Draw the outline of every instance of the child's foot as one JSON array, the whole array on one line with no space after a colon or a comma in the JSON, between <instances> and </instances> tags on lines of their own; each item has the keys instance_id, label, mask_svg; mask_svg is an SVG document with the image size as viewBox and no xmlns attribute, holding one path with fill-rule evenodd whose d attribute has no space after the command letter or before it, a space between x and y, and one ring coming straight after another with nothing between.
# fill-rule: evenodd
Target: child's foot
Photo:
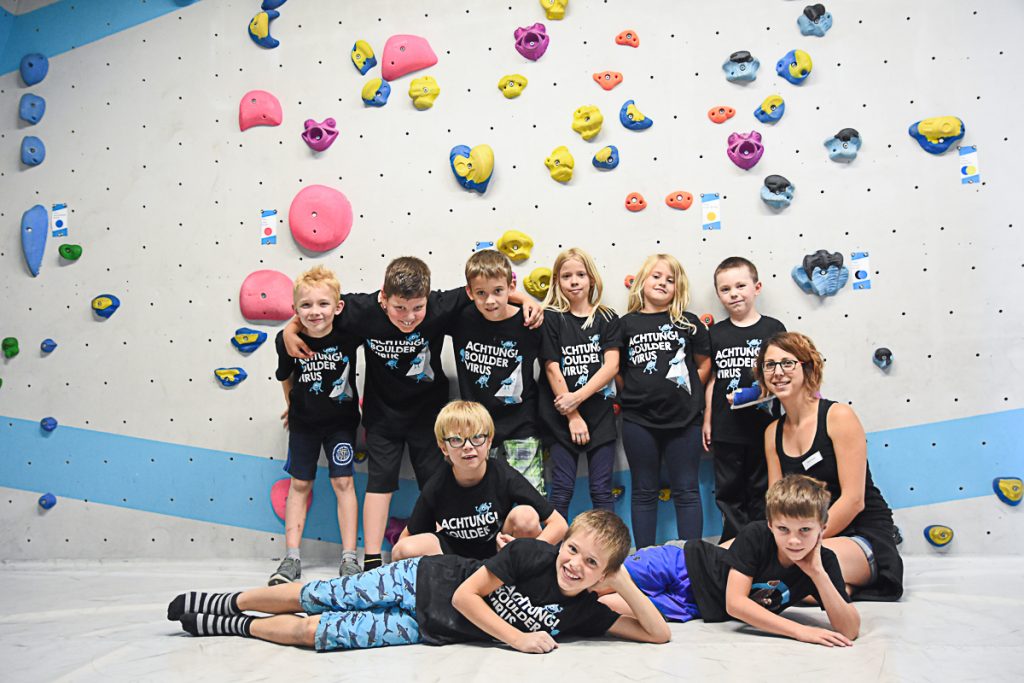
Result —
<instances>
[{"instance_id":1,"label":"child's foot","mask_svg":"<svg viewBox=\"0 0 1024 683\"><path fill-rule=\"evenodd\" d=\"M225 616L202 613L185 613L180 619L181 627L187 632L194 636L232 635L247 637L251 637L250 626L255 617L244 615Z\"/></svg>"},{"instance_id":2,"label":"child's foot","mask_svg":"<svg viewBox=\"0 0 1024 683\"><path fill-rule=\"evenodd\" d=\"M278 568L271 576L268 582L269 586L277 585L297 581L301 576L301 561L295 558L285 557L281 562Z\"/></svg>"},{"instance_id":3,"label":"child's foot","mask_svg":"<svg viewBox=\"0 0 1024 683\"><path fill-rule=\"evenodd\" d=\"M341 563L339 569L339 576L343 577L355 575L361 573L362 570L358 562L356 553L351 551L345 551L343 554Z\"/></svg>"},{"instance_id":4,"label":"child's foot","mask_svg":"<svg viewBox=\"0 0 1024 683\"><path fill-rule=\"evenodd\" d=\"M167 619L173 621L178 620L186 613L202 612L217 615L235 615L241 613L237 605L237 600L240 593L217 593L189 592L179 595L168 604Z\"/></svg>"}]
</instances>

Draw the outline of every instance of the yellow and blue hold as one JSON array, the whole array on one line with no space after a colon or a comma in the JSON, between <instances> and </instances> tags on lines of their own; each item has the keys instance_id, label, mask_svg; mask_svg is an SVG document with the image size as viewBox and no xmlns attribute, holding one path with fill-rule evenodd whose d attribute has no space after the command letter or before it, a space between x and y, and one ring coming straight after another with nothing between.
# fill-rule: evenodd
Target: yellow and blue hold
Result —
<instances>
[{"instance_id":1,"label":"yellow and blue hold","mask_svg":"<svg viewBox=\"0 0 1024 683\"><path fill-rule=\"evenodd\" d=\"M604 147L595 154L592 160L593 166L599 169L606 170L610 170L616 168L619 163L619 152L616 146L610 145Z\"/></svg>"},{"instance_id":2,"label":"yellow and blue hold","mask_svg":"<svg viewBox=\"0 0 1024 683\"><path fill-rule=\"evenodd\" d=\"M245 327L237 328L231 340L232 345L241 353L251 353L260 347L267 339L267 334L262 331Z\"/></svg>"},{"instance_id":3,"label":"yellow and blue hold","mask_svg":"<svg viewBox=\"0 0 1024 683\"><path fill-rule=\"evenodd\" d=\"M953 540L954 532L950 527L942 525L929 525L924 530L924 535L926 540L932 545L936 547L942 547L947 545Z\"/></svg>"},{"instance_id":4,"label":"yellow and blue hold","mask_svg":"<svg viewBox=\"0 0 1024 683\"><path fill-rule=\"evenodd\" d=\"M654 123L652 119L642 114L636 106L634 100L628 100L621 106L619 118L623 126L630 130L644 130L651 127Z\"/></svg>"},{"instance_id":5,"label":"yellow and blue hold","mask_svg":"<svg viewBox=\"0 0 1024 683\"><path fill-rule=\"evenodd\" d=\"M1024 495L1024 483L1020 477L998 477L993 480L993 488L996 495L1002 502L1012 506L1016 506L1020 504Z\"/></svg>"},{"instance_id":6,"label":"yellow and blue hold","mask_svg":"<svg viewBox=\"0 0 1024 683\"><path fill-rule=\"evenodd\" d=\"M958 117L950 116L927 118L911 125L908 130L909 135L915 139L925 151L934 154L941 154L948 150L953 144L963 138L966 130L965 124Z\"/></svg>"},{"instance_id":7,"label":"yellow and blue hold","mask_svg":"<svg viewBox=\"0 0 1024 683\"><path fill-rule=\"evenodd\" d=\"M110 294L102 294L92 299L91 305L93 312L98 316L106 319L111 317L117 310L121 303L117 296Z\"/></svg>"},{"instance_id":8,"label":"yellow and blue hold","mask_svg":"<svg viewBox=\"0 0 1024 683\"><path fill-rule=\"evenodd\" d=\"M757 120L763 123L776 123L781 119L785 112L785 104L784 99L778 94L769 96L752 112Z\"/></svg>"},{"instance_id":9,"label":"yellow and blue hold","mask_svg":"<svg viewBox=\"0 0 1024 683\"><path fill-rule=\"evenodd\" d=\"M810 55L804 51L798 49L794 49L785 54L783 58L778 61L776 68L777 74L781 76L794 85L799 85L803 83L812 71L813 65Z\"/></svg>"},{"instance_id":10,"label":"yellow and blue hold","mask_svg":"<svg viewBox=\"0 0 1024 683\"><path fill-rule=\"evenodd\" d=\"M381 78L374 78L369 80L365 83L361 92L361 96L365 105L369 106L380 107L384 106L387 102L391 92L391 87L389 83Z\"/></svg>"},{"instance_id":11,"label":"yellow and blue hold","mask_svg":"<svg viewBox=\"0 0 1024 683\"><path fill-rule=\"evenodd\" d=\"M360 74L364 75L377 64L374 52L372 48L366 40L357 40L352 47L351 55L351 61Z\"/></svg>"},{"instance_id":12,"label":"yellow and blue hold","mask_svg":"<svg viewBox=\"0 0 1024 683\"><path fill-rule=\"evenodd\" d=\"M277 10L260 11L253 17L248 26L248 32L251 39L259 46L270 49L275 48L279 45L279 41L270 35L270 22L281 15Z\"/></svg>"},{"instance_id":13,"label":"yellow and blue hold","mask_svg":"<svg viewBox=\"0 0 1024 683\"><path fill-rule=\"evenodd\" d=\"M450 163L452 171L456 179L463 188L483 194L486 190L494 172L494 154L492 148L485 143L471 148L465 145L454 146L450 153Z\"/></svg>"},{"instance_id":14,"label":"yellow and blue hold","mask_svg":"<svg viewBox=\"0 0 1024 683\"><path fill-rule=\"evenodd\" d=\"M218 368L214 370L215 378L225 387L232 387L238 385L248 377L247 373L241 367L232 367L228 368Z\"/></svg>"}]
</instances>

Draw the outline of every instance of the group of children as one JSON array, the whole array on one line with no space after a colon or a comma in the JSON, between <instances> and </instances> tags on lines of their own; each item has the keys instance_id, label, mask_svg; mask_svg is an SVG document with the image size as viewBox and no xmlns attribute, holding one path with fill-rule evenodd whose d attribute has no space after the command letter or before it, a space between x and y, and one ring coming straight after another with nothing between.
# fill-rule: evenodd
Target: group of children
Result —
<instances>
[{"instance_id":1,"label":"group of children","mask_svg":"<svg viewBox=\"0 0 1024 683\"><path fill-rule=\"evenodd\" d=\"M548 652L558 635L614 635L645 642L667 642L666 620L738 618L766 631L826 645L849 645L860 627L846 585L867 586L878 574L869 542L858 557L826 540L830 501L837 500L845 523L851 495L842 479L823 483L799 474L784 477L766 464L765 429L777 416L770 401L737 411L731 401L735 390L756 385L781 396L815 361L773 355L764 342L791 337L779 321L759 314L754 302L762 287L754 264L740 257L725 259L714 272L715 289L729 317L709 329L690 311L687 274L675 257L660 253L647 258L630 287L627 313L620 318L602 302L602 281L591 256L576 247L559 253L543 310L517 292L509 259L495 250L476 251L465 264L466 287L431 292L429 269L416 257L392 260L379 293L341 295L337 279L321 265L300 276L295 285L295 318L277 338L278 372L288 403L290 493L286 506L286 555L266 588L234 594L182 593L169 606L168 617L194 635L237 634L325 650L419 642L440 643L495 638L525 652ZM300 545L308 498L322 446L337 499L343 551L338 579L300 585ZM360 421L355 376L355 349L362 343L366 362L362 416L368 453L368 481L363 513L364 565L355 559L357 503L352 481L355 430ZM421 494L386 567L380 554L390 502L406 446ZM723 547L704 542L698 476L701 452L714 451L716 497L724 517ZM616 402L621 408L621 437L630 469L633 557L629 531L612 510L612 472L617 438ZM654 547L662 464L668 473L680 541ZM824 609L834 630L810 628L778 617L778 612L810 596ZM587 457L593 509L566 523L580 456ZM440 355L445 335L452 337L461 401L450 402ZM817 393L803 388L788 399L798 419ZM545 499L542 448L550 452L550 497ZM246 609L281 615L267 619L245 616ZM843 580L849 563L855 582ZM320 618L296 619L299 610Z\"/></svg>"}]
</instances>

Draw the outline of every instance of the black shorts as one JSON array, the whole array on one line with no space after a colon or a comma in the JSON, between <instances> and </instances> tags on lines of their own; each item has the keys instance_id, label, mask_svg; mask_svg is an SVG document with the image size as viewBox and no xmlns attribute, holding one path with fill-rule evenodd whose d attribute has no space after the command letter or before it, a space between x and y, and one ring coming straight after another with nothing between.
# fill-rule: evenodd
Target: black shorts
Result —
<instances>
[{"instance_id":1,"label":"black shorts","mask_svg":"<svg viewBox=\"0 0 1024 683\"><path fill-rule=\"evenodd\" d=\"M366 440L368 455L368 493L390 493L397 490L401 468L402 457L406 444L409 449L410 459L418 485L421 490L433 474L444 464L443 455L438 447L432 429L419 433L410 433L403 437L393 437L367 431Z\"/></svg>"},{"instance_id":2,"label":"black shorts","mask_svg":"<svg viewBox=\"0 0 1024 683\"><path fill-rule=\"evenodd\" d=\"M315 479L321 449L322 447L327 457L330 478L353 476L353 467L355 434L353 430L328 428L321 430L289 430L288 454L284 470L297 480L310 481Z\"/></svg>"},{"instance_id":3,"label":"black shorts","mask_svg":"<svg viewBox=\"0 0 1024 683\"><path fill-rule=\"evenodd\" d=\"M452 539L442 532L434 532L435 537L437 538L443 554L448 555L454 555L466 558L481 560L487 560L498 553L496 538L488 541L479 541L471 542Z\"/></svg>"}]
</instances>

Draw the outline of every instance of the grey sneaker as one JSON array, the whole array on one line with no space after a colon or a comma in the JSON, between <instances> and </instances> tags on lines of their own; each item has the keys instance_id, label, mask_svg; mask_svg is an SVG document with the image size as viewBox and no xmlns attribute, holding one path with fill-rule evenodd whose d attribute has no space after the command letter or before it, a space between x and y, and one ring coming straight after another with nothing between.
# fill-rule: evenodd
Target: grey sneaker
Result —
<instances>
[{"instance_id":1,"label":"grey sneaker","mask_svg":"<svg viewBox=\"0 0 1024 683\"><path fill-rule=\"evenodd\" d=\"M361 573L362 569L358 562L357 558L352 556L347 556L343 558L339 568L339 576L344 577L356 575Z\"/></svg>"},{"instance_id":2,"label":"grey sneaker","mask_svg":"<svg viewBox=\"0 0 1024 683\"><path fill-rule=\"evenodd\" d=\"M282 560L277 569L271 576L268 582L269 586L277 585L297 581L301 576L301 560L287 557Z\"/></svg>"}]
</instances>

